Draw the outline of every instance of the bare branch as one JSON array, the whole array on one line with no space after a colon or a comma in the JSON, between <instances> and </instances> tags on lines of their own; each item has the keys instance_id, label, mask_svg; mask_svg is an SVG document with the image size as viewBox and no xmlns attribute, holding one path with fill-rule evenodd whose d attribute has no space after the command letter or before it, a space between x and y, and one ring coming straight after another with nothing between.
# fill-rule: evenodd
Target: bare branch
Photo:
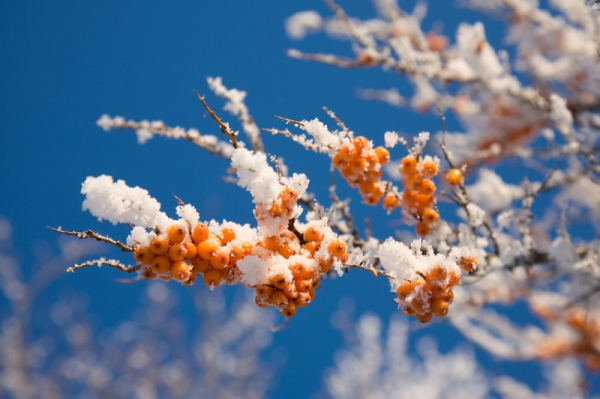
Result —
<instances>
[{"instance_id":1,"label":"bare branch","mask_svg":"<svg viewBox=\"0 0 600 399\"><path fill-rule=\"evenodd\" d=\"M236 135L222 119L218 117L214 111L209 107L207 103L202 96L201 97L195 89L194 92L205 108L213 120L218 124L220 128L222 133L228 137L232 144L234 148L238 148L238 144L237 140Z\"/></svg>"},{"instance_id":2,"label":"bare branch","mask_svg":"<svg viewBox=\"0 0 600 399\"><path fill-rule=\"evenodd\" d=\"M120 241L112 239L106 236L101 235L91 230L86 230L85 232L69 231L62 230L61 228L54 228L47 226L47 228L56 232L70 236L75 236L80 239L86 239L90 238L110 244L119 248L124 252L133 252L132 248L124 244Z\"/></svg>"},{"instance_id":3,"label":"bare branch","mask_svg":"<svg viewBox=\"0 0 600 399\"><path fill-rule=\"evenodd\" d=\"M102 259L93 260L78 264L66 269L65 272L73 272L79 269L95 265L99 266L106 265L127 273L131 273L136 271L140 269L142 265L128 266L124 264L117 260L100 258Z\"/></svg>"}]
</instances>

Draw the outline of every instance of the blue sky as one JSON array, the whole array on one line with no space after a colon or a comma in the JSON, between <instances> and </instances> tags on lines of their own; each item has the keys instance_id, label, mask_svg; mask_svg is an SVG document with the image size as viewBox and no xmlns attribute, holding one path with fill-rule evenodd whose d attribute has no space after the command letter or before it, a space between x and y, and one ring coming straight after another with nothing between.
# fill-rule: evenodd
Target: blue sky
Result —
<instances>
[{"instance_id":1,"label":"blue sky","mask_svg":"<svg viewBox=\"0 0 600 399\"><path fill-rule=\"evenodd\" d=\"M260 1L210 2L188 1L53 1L5 0L0 15L0 47L3 53L0 69L0 115L3 130L0 136L0 185L4 194L0 198L0 212L13 223L20 257L30 264L30 248L38 241L55 242L57 236L44 228L48 225L80 230L89 228L124 239L128 228L98 222L89 214L81 211L80 185L88 175L107 174L145 188L163 204L163 209L172 213L176 204L171 193L198 207L202 217L252 223L250 194L221 180L228 163L207 154L188 143L155 138L141 147L132 132L103 132L94 123L104 113L135 119L159 119L170 125L198 128L202 133L218 134L218 129L204 113L192 90L197 89L217 112L223 103L209 92L204 78L221 75L226 86L248 91L247 104L259 127L283 127L272 115L301 119L319 118L329 124L321 106L330 107L351 129L381 144L384 131L392 130L413 133L440 128L437 117L421 115L357 99L355 89L397 87L401 91L409 89L403 79L377 70L348 71L287 58L285 51L292 46L306 51L348 53L348 45L317 36L296 43L286 38L283 25L285 18L298 11L316 9L329 14L321 1L290 2ZM341 346L340 335L330 328L329 319L343 297L353 297L359 314L370 310L385 318L396 311L386 281L353 271L348 277L325 282L314 303L299 312L287 329L277 334L275 344L287 351L287 365L281 374L272 396L280 396L291 389L300 397L306 397L319 389L322 370L331 364L334 351ZM45 295L50 298L65 290L85 291L90 301L90 313L98 315L98 327L110 326L131 317L144 283L132 286L115 283L116 272L92 269L59 277ZM306 171L317 196L326 200L328 159L311 154L283 138L266 135L266 151L284 156L291 172ZM460 20L472 21L480 17L468 11L455 9L447 2L436 2L424 24L426 29L442 23L444 33L452 34ZM342 188L341 193L351 195L358 221L371 214L376 234L390 234L393 223L382 210L364 207L356 194ZM436 324L427 330L441 338L441 349L451 349L458 336L448 327ZM346 4L349 13L363 17L375 15L370 3L366 2ZM535 367L520 364L510 372L535 377ZM491 21L486 33L498 39L500 25ZM495 374L503 371L503 365L489 363L490 357L481 355ZM177 287L178 291L205 289L200 283L192 287ZM133 297L131 307L120 305ZM119 252L106 252L110 256L120 256ZM450 120L450 130L459 128Z\"/></svg>"}]
</instances>

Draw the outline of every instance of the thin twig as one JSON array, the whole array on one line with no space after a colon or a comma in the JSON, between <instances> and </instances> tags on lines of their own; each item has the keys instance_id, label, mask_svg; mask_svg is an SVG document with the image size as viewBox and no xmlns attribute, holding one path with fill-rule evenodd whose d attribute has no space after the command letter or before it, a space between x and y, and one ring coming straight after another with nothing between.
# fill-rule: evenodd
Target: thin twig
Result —
<instances>
[{"instance_id":1,"label":"thin twig","mask_svg":"<svg viewBox=\"0 0 600 399\"><path fill-rule=\"evenodd\" d=\"M201 97L195 89L194 92L205 108L213 120L218 124L220 128L222 133L228 137L232 144L234 148L238 148L238 143L236 135L222 119L218 117L214 111L209 107L207 103L202 96Z\"/></svg>"},{"instance_id":2,"label":"thin twig","mask_svg":"<svg viewBox=\"0 0 600 399\"><path fill-rule=\"evenodd\" d=\"M120 241L114 240L106 236L101 235L91 230L86 230L85 232L69 231L62 230L61 228L46 227L56 232L70 236L75 236L80 239L85 239L92 238L98 241L102 241L115 246L119 248L124 252L133 252L132 248L124 244Z\"/></svg>"},{"instance_id":3,"label":"thin twig","mask_svg":"<svg viewBox=\"0 0 600 399\"><path fill-rule=\"evenodd\" d=\"M106 265L127 273L131 273L136 271L140 269L142 265L128 266L124 264L117 260L100 258L102 259L93 260L78 264L75 265L66 269L65 272L73 272L79 269L95 265L99 266Z\"/></svg>"}]
</instances>

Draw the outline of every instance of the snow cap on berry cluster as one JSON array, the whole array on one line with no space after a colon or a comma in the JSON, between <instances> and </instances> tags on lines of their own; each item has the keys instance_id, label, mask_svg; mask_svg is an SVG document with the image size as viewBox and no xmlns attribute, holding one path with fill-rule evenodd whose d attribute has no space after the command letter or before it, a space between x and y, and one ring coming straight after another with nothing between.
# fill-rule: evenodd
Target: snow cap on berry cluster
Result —
<instances>
[{"instance_id":1,"label":"snow cap on berry cluster","mask_svg":"<svg viewBox=\"0 0 600 399\"><path fill-rule=\"evenodd\" d=\"M122 180L114 182L112 176L102 175L98 177L88 177L82 185L81 193L85 195L86 197L83 203L83 210L88 210L101 221L105 219L114 224L121 223L129 223L138 226L155 228L157 218L168 218L164 213L160 211L161 204L155 199L149 195L148 191L139 187L130 187Z\"/></svg>"},{"instance_id":2,"label":"snow cap on berry cluster","mask_svg":"<svg viewBox=\"0 0 600 399\"><path fill-rule=\"evenodd\" d=\"M425 274L434 267L438 265L449 271L454 271L460 274L460 270L453 260L441 254L434 254L432 247L420 239L414 240L410 247L389 237L385 242L380 245L378 251L378 256L382 266L387 273L395 278L390 280L392 290L396 290L400 282L404 280L412 280L417 278L417 274Z\"/></svg>"},{"instance_id":3,"label":"snow cap on berry cluster","mask_svg":"<svg viewBox=\"0 0 600 399\"><path fill-rule=\"evenodd\" d=\"M238 185L248 190L252 195L254 204L270 204L277 200L278 195L283 191L284 187L289 187L299 195L301 195L306 191L309 181L307 177L303 174L295 174L290 178L280 177L276 171L268 164L266 154L261 152L253 152L244 148L239 148L235 150L231 160L232 167L235 168L238 178Z\"/></svg>"},{"instance_id":4,"label":"snow cap on berry cluster","mask_svg":"<svg viewBox=\"0 0 600 399\"><path fill-rule=\"evenodd\" d=\"M303 120L300 128L310 134L315 139L315 146L318 151L333 155L342 144L342 135L335 131L333 133L328 130L327 126L316 118L310 121Z\"/></svg>"}]
</instances>

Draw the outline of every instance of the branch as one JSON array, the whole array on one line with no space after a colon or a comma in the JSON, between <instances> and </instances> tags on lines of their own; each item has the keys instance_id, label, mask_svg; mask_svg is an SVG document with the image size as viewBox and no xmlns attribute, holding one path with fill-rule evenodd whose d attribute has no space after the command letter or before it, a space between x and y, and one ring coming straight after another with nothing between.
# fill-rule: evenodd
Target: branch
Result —
<instances>
[{"instance_id":1,"label":"branch","mask_svg":"<svg viewBox=\"0 0 600 399\"><path fill-rule=\"evenodd\" d=\"M228 137L232 144L234 148L238 148L238 144L235 132L231 131L228 125L220 118L216 114L208 105L202 96L201 97L195 89L194 92L205 108L208 113L214 121L218 124L220 128L222 133Z\"/></svg>"},{"instance_id":2,"label":"branch","mask_svg":"<svg viewBox=\"0 0 600 399\"><path fill-rule=\"evenodd\" d=\"M137 271L142 267L139 265L131 266L123 265L120 261L112 259L106 259L102 258L100 259L94 260L75 265L66 269L65 272L74 272L75 270L90 266L96 265L99 266L106 265L127 273L131 273Z\"/></svg>"},{"instance_id":3,"label":"branch","mask_svg":"<svg viewBox=\"0 0 600 399\"><path fill-rule=\"evenodd\" d=\"M119 248L123 252L133 252L132 248L124 244L120 241L114 240L106 236L101 235L91 230L86 230L85 232L69 231L62 230L62 228L54 228L47 226L47 228L56 232L70 236L75 236L80 239L85 239L92 238L98 241L101 241L115 246Z\"/></svg>"}]
</instances>

